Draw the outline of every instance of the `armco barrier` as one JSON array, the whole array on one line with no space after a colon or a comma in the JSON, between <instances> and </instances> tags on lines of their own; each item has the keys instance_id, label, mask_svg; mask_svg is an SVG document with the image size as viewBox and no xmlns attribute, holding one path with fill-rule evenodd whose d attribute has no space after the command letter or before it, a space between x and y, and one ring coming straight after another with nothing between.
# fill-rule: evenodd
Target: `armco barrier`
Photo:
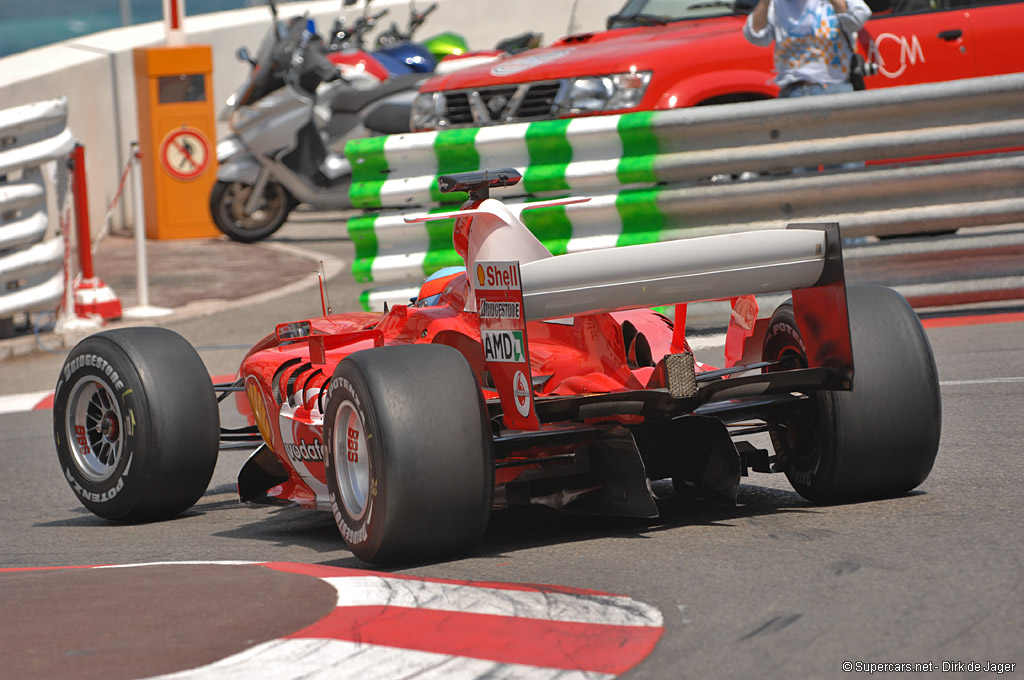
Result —
<instances>
[{"instance_id":1,"label":"armco barrier","mask_svg":"<svg viewBox=\"0 0 1024 680\"><path fill-rule=\"evenodd\" d=\"M56 310L64 292L64 264L65 243L62 235L47 237L50 233L48 216L47 183L44 179L43 164L63 160L74 146L74 140L66 125L67 107L65 99L59 98L0 111L0 321L9 326L11 317L17 313ZM54 185L56 206L61 206L67 188L65 172L60 166Z\"/></svg>"},{"instance_id":2,"label":"armco barrier","mask_svg":"<svg viewBox=\"0 0 1024 680\"><path fill-rule=\"evenodd\" d=\"M873 159L884 160L1004 148L1024 144L1024 73L833 95L826 100L799 98L476 128L466 128L356 140L345 148L355 170L351 198L356 208L402 207L439 202L435 179L439 174L504 165L527 169L520 187L524 193L589 189L608 189L639 183L684 182L723 173L768 172L779 169Z\"/></svg>"},{"instance_id":3,"label":"armco barrier","mask_svg":"<svg viewBox=\"0 0 1024 680\"><path fill-rule=\"evenodd\" d=\"M460 263L451 246L451 223L405 224L402 212L432 210L442 198L436 188L436 177L446 173L507 166L519 167L525 177L519 187L501 191L503 196L577 193L594 197L590 203L524 212L524 221L555 253L680 238L729 230L775 227L794 221L838 221L848 236L944 231L972 225L1024 221L1024 153L1005 153L923 164L871 165L857 170L796 174L777 170L872 159L885 160L1024 147L1024 74L1010 75L818 97L422 133L355 140L345 148L355 172L351 195L354 206L367 210L347 223L357 254L353 272L358 281L381 283L416 280L442 266ZM715 184L704 178L745 172L763 173L754 180Z\"/></svg>"}]
</instances>

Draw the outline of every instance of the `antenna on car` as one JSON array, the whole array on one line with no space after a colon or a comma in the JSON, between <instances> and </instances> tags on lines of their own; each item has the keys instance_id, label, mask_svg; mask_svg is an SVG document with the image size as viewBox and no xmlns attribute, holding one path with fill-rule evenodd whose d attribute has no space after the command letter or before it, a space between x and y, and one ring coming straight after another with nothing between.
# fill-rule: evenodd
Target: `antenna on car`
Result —
<instances>
[{"instance_id":1,"label":"antenna on car","mask_svg":"<svg viewBox=\"0 0 1024 680\"><path fill-rule=\"evenodd\" d=\"M568 25L566 35L574 35L576 32L576 15L578 3L578 0L574 0L571 11Z\"/></svg>"},{"instance_id":2,"label":"antenna on car","mask_svg":"<svg viewBox=\"0 0 1024 680\"><path fill-rule=\"evenodd\" d=\"M328 316L333 312L329 302L329 297L327 294L325 282L326 276L325 274L323 261L321 259L320 264L320 270L317 272L320 286L321 298L322 306L324 317Z\"/></svg>"}]
</instances>

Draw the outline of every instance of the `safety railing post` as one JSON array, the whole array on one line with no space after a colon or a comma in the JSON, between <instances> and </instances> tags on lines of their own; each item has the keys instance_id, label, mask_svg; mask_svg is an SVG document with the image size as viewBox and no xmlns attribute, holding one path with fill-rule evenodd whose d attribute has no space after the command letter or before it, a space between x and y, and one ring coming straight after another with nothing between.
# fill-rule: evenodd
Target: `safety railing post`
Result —
<instances>
[{"instance_id":1,"label":"safety railing post","mask_svg":"<svg viewBox=\"0 0 1024 680\"><path fill-rule=\"evenodd\" d=\"M142 190L141 167L141 155L138 142L134 140L131 144L133 164L134 218L134 237L136 249L137 271L137 290L139 306L149 307L148 267L145 241L146 239Z\"/></svg>"},{"instance_id":2,"label":"safety railing post","mask_svg":"<svg viewBox=\"0 0 1024 680\"><path fill-rule=\"evenodd\" d=\"M150 302L148 278L148 265L146 243L146 230L142 172L142 158L139 141L131 141L132 186L133 196L134 233L137 273L137 289L138 305L125 310L124 314L125 318L149 318L168 315L172 310L166 308L151 306Z\"/></svg>"}]
</instances>

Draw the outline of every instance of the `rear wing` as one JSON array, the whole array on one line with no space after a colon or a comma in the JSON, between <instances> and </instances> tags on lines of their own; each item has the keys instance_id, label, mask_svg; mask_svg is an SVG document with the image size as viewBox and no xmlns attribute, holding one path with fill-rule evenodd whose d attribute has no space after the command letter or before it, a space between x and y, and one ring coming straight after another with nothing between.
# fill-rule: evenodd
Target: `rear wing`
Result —
<instances>
[{"instance_id":1,"label":"rear wing","mask_svg":"<svg viewBox=\"0 0 1024 680\"><path fill-rule=\"evenodd\" d=\"M516 170L507 168L498 173L476 172L442 177L442 191L450 187L471 192L472 198L463 211L406 219L420 221L460 217L471 222L465 226L468 238L467 266L473 294L470 298L473 312L481 298L476 275L482 265L509 267L492 255L505 252L509 261L517 254L517 244L532 243L530 249L518 249L529 258L517 257L515 296L523 302L516 322L502 332L522 332L523 352L526 348L525 321L555 319L632 309L791 291L797 322L803 330L809 368L828 368L835 379L831 388L851 389L853 365L839 224L791 224L785 229L772 229L710 236L551 256L513 211L486 195L489 188L518 182ZM575 202L582 199L560 199L524 207ZM760 320L761 336L767 320ZM534 418L532 404L527 419Z\"/></svg>"},{"instance_id":2,"label":"rear wing","mask_svg":"<svg viewBox=\"0 0 1024 680\"><path fill-rule=\"evenodd\" d=\"M815 286L825 270L826 234L823 230L798 228L776 229L710 236L573 253L521 264L526 317L530 320L565 317L715 299L726 299L743 295L781 292Z\"/></svg>"},{"instance_id":3,"label":"rear wing","mask_svg":"<svg viewBox=\"0 0 1024 680\"><path fill-rule=\"evenodd\" d=\"M804 331L809 367L839 368L847 383L852 380L853 366L839 225L833 224L791 224L785 229L770 229L573 253L521 264L524 315L526 320L539 320L695 302L792 291L795 317ZM763 336L763 324L748 346Z\"/></svg>"}]
</instances>

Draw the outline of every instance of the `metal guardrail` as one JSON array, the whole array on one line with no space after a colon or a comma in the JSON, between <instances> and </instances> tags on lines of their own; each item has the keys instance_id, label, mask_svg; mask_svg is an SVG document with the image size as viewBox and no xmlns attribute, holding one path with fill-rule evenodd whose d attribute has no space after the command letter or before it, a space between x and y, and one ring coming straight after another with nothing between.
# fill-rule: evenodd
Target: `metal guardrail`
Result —
<instances>
[{"instance_id":1,"label":"metal guardrail","mask_svg":"<svg viewBox=\"0 0 1024 680\"><path fill-rule=\"evenodd\" d=\"M65 292L64 266L65 244L63 235L50 236L48 213L48 184L44 177L44 164L64 159L74 145L74 139L67 127L67 103L64 97L0 111L0 335L16 314L56 310ZM55 206L62 206L67 189L66 174L60 166L53 187Z\"/></svg>"},{"instance_id":2,"label":"metal guardrail","mask_svg":"<svg viewBox=\"0 0 1024 680\"><path fill-rule=\"evenodd\" d=\"M847 236L947 231L966 226L1024 221L1024 155L1018 151L921 164L869 164L861 169L793 174L787 169L867 160L882 161L1024 147L1024 74L1009 75L817 97L780 100L370 138L350 142L345 151L354 167L351 201L367 212L348 221L349 234L356 246L355 279L379 283L416 280L442 266L462 263L451 247L451 223L405 224L403 215L428 211L443 199L435 187L440 174L503 166L518 167L524 174L522 184L501 194L560 195L571 193L593 196L588 204L524 212L524 221L554 253L674 239L726 231L776 227L795 221L838 221ZM717 184L709 180L714 175L729 176L754 172L754 179ZM447 194L444 201L461 200L462 196Z\"/></svg>"}]
</instances>

